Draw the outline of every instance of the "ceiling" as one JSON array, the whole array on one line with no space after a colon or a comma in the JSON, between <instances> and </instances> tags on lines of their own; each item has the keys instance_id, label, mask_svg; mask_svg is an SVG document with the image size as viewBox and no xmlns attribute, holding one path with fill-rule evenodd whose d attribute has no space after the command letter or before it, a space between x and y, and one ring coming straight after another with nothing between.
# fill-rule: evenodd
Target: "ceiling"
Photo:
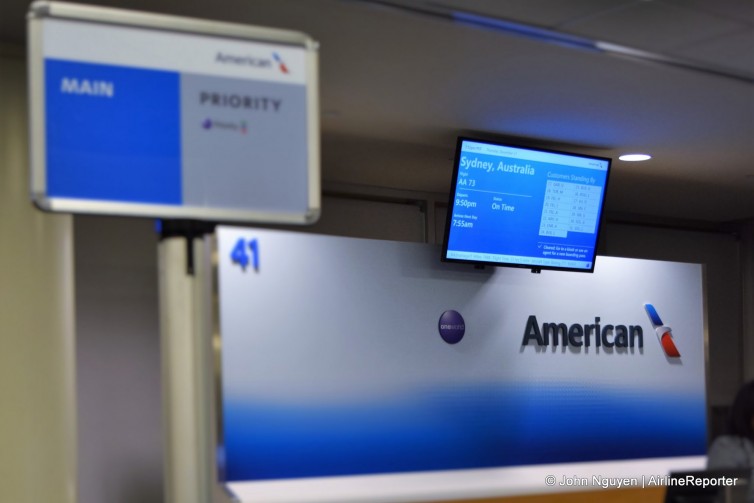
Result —
<instances>
[{"instance_id":1,"label":"ceiling","mask_svg":"<svg viewBox=\"0 0 754 503\"><path fill-rule=\"evenodd\" d=\"M455 137L460 133L615 158L606 202L608 213L718 223L754 218L754 0L212 0L102 0L96 4L300 30L319 40L324 182L442 193L449 191ZM27 1L4 0L0 5L0 41L23 45ZM651 153L654 159L643 163L618 162L617 155L637 151Z\"/></svg>"}]
</instances>

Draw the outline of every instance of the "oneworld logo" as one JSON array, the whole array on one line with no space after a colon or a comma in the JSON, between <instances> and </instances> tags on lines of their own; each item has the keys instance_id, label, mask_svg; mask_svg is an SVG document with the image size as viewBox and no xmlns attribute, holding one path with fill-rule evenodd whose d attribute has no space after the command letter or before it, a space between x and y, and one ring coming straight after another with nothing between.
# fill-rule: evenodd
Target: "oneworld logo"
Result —
<instances>
[{"instance_id":1,"label":"oneworld logo","mask_svg":"<svg viewBox=\"0 0 754 503\"><path fill-rule=\"evenodd\" d=\"M446 310L441 316L438 323L438 329L441 336L444 341L449 344L456 344L462 339L465 333L465 322L461 314L454 310Z\"/></svg>"},{"instance_id":2,"label":"oneworld logo","mask_svg":"<svg viewBox=\"0 0 754 503\"><path fill-rule=\"evenodd\" d=\"M201 122L201 127L206 130L216 129L217 130L233 131L238 132L245 134L248 132L248 125L245 121L235 122L215 120L208 118Z\"/></svg>"},{"instance_id":3,"label":"oneworld logo","mask_svg":"<svg viewBox=\"0 0 754 503\"><path fill-rule=\"evenodd\" d=\"M681 356L673 341L670 327L664 325L657 311L653 305L647 302L644 307L657 336L661 346L667 357L672 358L678 358Z\"/></svg>"}]
</instances>

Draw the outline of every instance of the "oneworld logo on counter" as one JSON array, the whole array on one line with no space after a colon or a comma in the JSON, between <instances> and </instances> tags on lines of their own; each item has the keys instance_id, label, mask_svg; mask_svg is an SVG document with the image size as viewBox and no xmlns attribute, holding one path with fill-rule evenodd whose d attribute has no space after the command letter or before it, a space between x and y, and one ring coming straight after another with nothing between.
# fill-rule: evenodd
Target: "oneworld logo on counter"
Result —
<instances>
[{"instance_id":1,"label":"oneworld logo on counter","mask_svg":"<svg viewBox=\"0 0 754 503\"><path fill-rule=\"evenodd\" d=\"M441 316L438 323L438 329L441 336L444 341L449 344L456 344L462 339L465 333L465 321L461 314L454 310L446 310Z\"/></svg>"}]
</instances>

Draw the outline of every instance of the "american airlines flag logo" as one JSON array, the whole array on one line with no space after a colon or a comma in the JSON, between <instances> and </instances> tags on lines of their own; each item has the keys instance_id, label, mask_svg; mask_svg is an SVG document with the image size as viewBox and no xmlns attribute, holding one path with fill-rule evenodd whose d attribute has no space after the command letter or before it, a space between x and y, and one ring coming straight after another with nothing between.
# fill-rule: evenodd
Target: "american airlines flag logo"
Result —
<instances>
[{"instance_id":1,"label":"american airlines flag logo","mask_svg":"<svg viewBox=\"0 0 754 503\"><path fill-rule=\"evenodd\" d=\"M276 61L279 67L279 69L282 73L287 74L289 73L289 70L287 66L282 59L278 53L273 53L272 55L274 60Z\"/></svg>"},{"instance_id":2,"label":"american airlines flag logo","mask_svg":"<svg viewBox=\"0 0 754 503\"><path fill-rule=\"evenodd\" d=\"M660 343L667 357L674 358L680 358L680 354L674 343L671 333L671 328L663 324L663 323L656 309L652 304L646 303L644 307L651 322Z\"/></svg>"}]
</instances>

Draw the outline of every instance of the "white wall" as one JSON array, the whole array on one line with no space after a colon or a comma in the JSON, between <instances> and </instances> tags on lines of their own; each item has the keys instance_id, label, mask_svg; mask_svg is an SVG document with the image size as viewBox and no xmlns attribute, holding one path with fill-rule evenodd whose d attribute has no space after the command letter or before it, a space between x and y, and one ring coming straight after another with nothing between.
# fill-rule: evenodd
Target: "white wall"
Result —
<instances>
[{"instance_id":1,"label":"white wall","mask_svg":"<svg viewBox=\"0 0 754 503\"><path fill-rule=\"evenodd\" d=\"M322 216L316 224L310 227L286 227L290 230L355 237L403 241L423 242L425 235L425 220L423 212L418 204L398 203L387 200L369 200L344 197L324 196L322 207Z\"/></svg>"},{"instance_id":2,"label":"white wall","mask_svg":"<svg viewBox=\"0 0 754 503\"><path fill-rule=\"evenodd\" d=\"M56 502L71 503L76 502L76 427L75 390L72 218L67 216L45 214L32 208L28 187L28 126L26 118L26 90L25 67L22 54L14 54L0 44L0 501L18 503Z\"/></svg>"},{"instance_id":3,"label":"white wall","mask_svg":"<svg viewBox=\"0 0 754 503\"><path fill-rule=\"evenodd\" d=\"M80 435L78 444L80 503L110 502L115 503L162 502L162 449L160 349L157 289L157 237L152 220L77 216L75 220L76 275L77 361L77 385Z\"/></svg>"},{"instance_id":4,"label":"white wall","mask_svg":"<svg viewBox=\"0 0 754 503\"><path fill-rule=\"evenodd\" d=\"M609 223L604 228L605 255L700 263L705 264L705 276L707 297L708 333L708 401L710 406L730 404L743 378L742 335L743 304L742 297L741 241L735 235L707 232Z\"/></svg>"}]
</instances>

